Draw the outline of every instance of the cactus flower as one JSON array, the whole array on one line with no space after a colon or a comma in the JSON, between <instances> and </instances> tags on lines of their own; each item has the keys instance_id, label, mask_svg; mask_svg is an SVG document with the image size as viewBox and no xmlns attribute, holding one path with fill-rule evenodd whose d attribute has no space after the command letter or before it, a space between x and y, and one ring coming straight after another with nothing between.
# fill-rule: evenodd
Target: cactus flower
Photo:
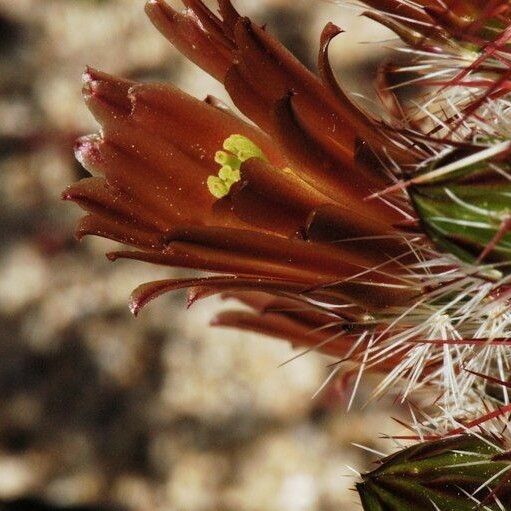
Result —
<instances>
[{"instance_id":1,"label":"cactus flower","mask_svg":"<svg viewBox=\"0 0 511 511\"><path fill-rule=\"evenodd\" d=\"M508 459L501 448L470 432L456 439L439 440L457 420L478 425L477 416L497 414L510 403L508 389L511 329L509 271L511 259L511 120L509 116L511 13L509 1L450 0L365 0L365 15L391 28L403 43L395 47L409 58L408 62L381 67L377 78L380 115L370 113L342 88L329 62L329 43L344 31L329 23L321 34L317 73L310 72L265 29L239 14L229 0L218 0L218 15L199 0L183 0L186 9L180 13L161 0L149 0L145 9L153 24L184 55L222 83L243 119L216 98L195 99L170 84L136 83L89 68L84 74L84 101L101 126L101 133L77 140L76 157L93 176L70 186L62 195L88 212L78 224L77 236L96 235L121 242L131 248L107 254L110 259L127 258L160 265L201 270L207 275L147 283L135 290L129 304L135 314L157 296L176 289L189 288L190 303L213 294L236 299L250 308L223 312L212 321L217 325L249 330L285 339L305 350L318 350L337 358L332 375L357 375L353 396L364 370L382 375L374 396L392 389L404 401L413 393L430 392L439 411L418 426L418 439L427 434L436 439L407 449L386 460L358 486L366 511L421 509L509 509ZM397 86L387 85L401 72L413 73L414 78ZM413 89L412 100L404 102L395 87L407 85ZM488 381L494 382L501 392L488 392Z\"/></svg>"}]
</instances>

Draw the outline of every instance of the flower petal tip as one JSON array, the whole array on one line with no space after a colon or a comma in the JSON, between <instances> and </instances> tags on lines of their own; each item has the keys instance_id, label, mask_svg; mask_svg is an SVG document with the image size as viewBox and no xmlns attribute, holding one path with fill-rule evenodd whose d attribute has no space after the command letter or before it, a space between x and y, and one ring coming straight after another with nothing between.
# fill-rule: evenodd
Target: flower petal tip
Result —
<instances>
[{"instance_id":1,"label":"flower petal tip","mask_svg":"<svg viewBox=\"0 0 511 511\"><path fill-rule=\"evenodd\" d=\"M129 309L131 313L134 317L137 317L139 313L142 309L143 307L136 298L132 296L129 301L128 304Z\"/></svg>"},{"instance_id":2,"label":"flower petal tip","mask_svg":"<svg viewBox=\"0 0 511 511\"><path fill-rule=\"evenodd\" d=\"M87 66L81 76L82 80L82 92L85 96L95 94L97 87L97 82L101 80L101 73L91 66Z\"/></svg>"},{"instance_id":3,"label":"flower petal tip","mask_svg":"<svg viewBox=\"0 0 511 511\"><path fill-rule=\"evenodd\" d=\"M75 230L74 235L75 239L80 242L85 236L89 234L88 232L84 232L84 230L80 228L79 228Z\"/></svg>"},{"instance_id":4,"label":"flower petal tip","mask_svg":"<svg viewBox=\"0 0 511 511\"><path fill-rule=\"evenodd\" d=\"M337 25L329 21L323 30L323 32L322 36L329 40L330 40L336 36L344 32L344 30Z\"/></svg>"},{"instance_id":5,"label":"flower petal tip","mask_svg":"<svg viewBox=\"0 0 511 511\"><path fill-rule=\"evenodd\" d=\"M91 167L90 163L94 162L98 163L101 159L98 143L101 142L101 137L94 135L89 135L78 138L75 142L73 148L75 157L80 164L87 169Z\"/></svg>"},{"instance_id":6,"label":"flower petal tip","mask_svg":"<svg viewBox=\"0 0 511 511\"><path fill-rule=\"evenodd\" d=\"M151 16L157 14L157 13L165 15L171 8L162 0L147 0L145 4L145 8L144 8L146 15L148 15L151 20Z\"/></svg>"},{"instance_id":7,"label":"flower petal tip","mask_svg":"<svg viewBox=\"0 0 511 511\"><path fill-rule=\"evenodd\" d=\"M71 187L68 187L67 189L63 191L60 195L60 199L66 201L73 200L73 196L71 191Z\"/></svg>"},{"instance_id":8,"label":"flower petal tip","mask_svg":"<svg viewBox=\"0 0 511 511\"><path fill-rule=\"evenodd\" d=\"M83 83L87 83L94 80L96 75L97 75L97 71L92 67L88 65L85 68L84 72L82 74L82 81Z\"/></svg>"},{"instance_id":9,"label":"flower petal tip","mask_svg":"<svg viewBox=\"0 0 511 511\"><path fill-rule=\"evenodd\" d=\"M189 309L193 306L200 297L200 290L196 288L191 288L188 292L187 299L186 308Z\"/></svg>"},{"instance_id":10,"label":"flower petal tip","mask_svg":"<svg viewBox=\"0 0 511 511\"><path fill-rule=\"evenodd\" d=\"M213 327L218 327L223 325L221 318L217 315L210 320L209 325Z\"/></svg>"}]
</instances>

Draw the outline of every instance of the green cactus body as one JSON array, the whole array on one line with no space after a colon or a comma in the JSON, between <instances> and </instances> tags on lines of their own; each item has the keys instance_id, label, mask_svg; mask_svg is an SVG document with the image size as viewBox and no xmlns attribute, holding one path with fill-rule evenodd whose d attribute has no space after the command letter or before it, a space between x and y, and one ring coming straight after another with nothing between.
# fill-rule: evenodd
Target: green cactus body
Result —
<instances>
[{"instance_id":1,"label":"green cactus body","mask_svg":"<svg viewBox=\"0 0 511 511\"><path fill-rule=\"evenodd\" d=\"M493 511L511 508L511 460L502 453L502 449L491 440L469 435L463 435L458 437L417 444L383 460L377 469L363 476L363 481L357 485L365 511L466 511L480 508ZM496 493L499 503L495 501L492 492Z\"/></svg>"},{"instance_id":2,"label":"green cactus body","mask_svg":"<svg viewBox=\"0 0 511 511\"><path fill-rule=\"evenodd\" d=\"M410 187L409 193L424 230L428 236L440 250L451 253L464 262L471 263L497 264L500 272L507 273L511 270L511 181L505 174L508 164L484 160L474 164L462 167L441 177L424 180ZM449 158L454 161L458 153L454 152Z\"/></svg>"}]
</instances>

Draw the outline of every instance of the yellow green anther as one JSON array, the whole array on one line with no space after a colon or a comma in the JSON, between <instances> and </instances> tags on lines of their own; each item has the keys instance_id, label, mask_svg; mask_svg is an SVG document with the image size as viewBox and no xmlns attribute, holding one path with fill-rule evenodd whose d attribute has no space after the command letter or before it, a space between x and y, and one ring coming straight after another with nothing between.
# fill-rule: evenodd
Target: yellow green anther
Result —
<instances>
[{"instance_id":1,"label":"yellow green anther","mask_svg":"<svg viewBox=\"0 0 511 511\"><path fill-rule=\"evenodd\" d=\"M226 196L229 192L232 185L240 180L240 168L242 163L251 158L259 158L266 161L266 157L259 147L246 137L239 135L231 135L224 141L222 150L216 152L214 158L215 162L221 166L217 176L209 176L207 182L208 189L213 196L219 199Z\"/></svg>"},{"instance_id":2,"label":"yellow green anther","mask_svg":"<svg viewBox=\"0 0 511 511\"><path fill-rule=\"evenodd\" d=\"M223 148L227 151L235 155L242 162L254 157L266 160L265 156L259 147L246 137L239 135L232 135L224 141Z\"/></svg>"},{"instance_id":3,"label":"yellow green anther","mask_svg":"<svg viewBox=\"0 0 511 511\"><path fill-rule=\"evenodd\" d=\"M223 166L229 166L233 168L239 168L241 161L235 156L224 151L218 151L215 155L215 162Z\"/></svg>"},{"instance_id":4,"label":"yellow green anther","mask_svg":"<svg viewBox=\"0 0 511 511\"><path fill-rule=\"evenodd\" d=\"M233 169L231 166L225 165L219 170L218 177L228 185L232 184L240 180L240 169Z\"/></svg>"},{"instance_id":5,"label":"yellow green anther","mask_svg":"<svg viewBox=\"0 0 511 511\"><path fill-rule=\"evenodd\" d=\"M210 192L213 196L219 199L225 196L229 193L229 189L225 183L217 176L209 176L207 180L207 185Z\"/></svg>"}]
</instances>

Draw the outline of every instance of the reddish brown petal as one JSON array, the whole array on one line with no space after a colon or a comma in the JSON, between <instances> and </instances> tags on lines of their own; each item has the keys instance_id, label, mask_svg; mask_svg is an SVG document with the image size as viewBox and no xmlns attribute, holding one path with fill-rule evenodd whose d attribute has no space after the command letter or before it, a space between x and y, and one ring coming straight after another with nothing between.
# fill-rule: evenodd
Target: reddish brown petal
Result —
<instances>
[{"instance_id":1,"label":"reddish brown petal","mask_svg":"<svg viewBox=\"0 0 511 511\"><path fill-rule=\"evenodd\" d=\"M145 126L153 119L152 125L159 128L161 135L184 150L194 151L199 159L207 158L213 163L215 152L221 149L224 140L233 134L241 134L253 141L274 164L279 167L285 164L278 147L262 131L232 115L221 111L180 91L176 88L169 85L157 84L139 85L131 90L134 103L133 118ZM165 129L160 129L163 122Z\"/></svg>"},{"instance_id":2,"label":"reddish brown petal","mask_svg":"<svg viewBox=\"0 0 511 511\"><path fill-rule=\"evenodd\" d=\"M336 206L327 205L313 211L309 216L306 228L307 237L312 241L334 243L340 243L344 246L350 246L350 243L343 243L347 240L354 240L351 245L355 247L360 245L369 246L375 251L393 257L398 256L408 250L408 246L398 239L394 229L389 226L374 219L370 219L362 215L354 215L347 211Z\"/></svg>"},{"instance_id":3,"label":"reddish brown petal","mask_svg":"<svg viewBox=\"0 0 511 511\"><path fill-rule=\"evenodd\" d=\"M374 201L363 203L364 199L370 195L370 190L362 179L349 167L343 167L339 161L327 154L303 127L293 108L293 96L287 96L277 103L274 110L274 122L276 127L278 139L292 160L293 169L300 173L300 177L316 188L322 193L348 210L352 210L355 214L363 206L364 214L369 217L379 218L383 221L391 223L401 219L395 211L383 203Z\"/></svg>"},{"instance_id":4,"label":"reddish brown petal","mask_svg":"<svg viewBox=\"0 0 511 511\"><path fill-rule=\"evenodd\" d=\"M207 271L265 278L282 279L304 285L311 285L327 278L323 273L315 272L296 264L286 265L270 259L264 259L259 255L251 256L247 254L218 248L211 248L187 242L172 242L163 253L128 252L124 251L108 253L109 259L127 258L176 267L192 268ZM401 289L396 294L395 290L382 287L371 288L371 285L348 282L336 285L337 303L355 302L366 308L380 310L386 306L405 302L410 299L411 294ZM321 295L323 288L319 286L313 292ZM338 266L344 266L341 260L337 259ZM331 290L326 289L325 293Z\"/></svg>"},{"instance_id":5,"label":"reddish brown petal","mask_svg":"<svg viewBox=\"0 0 511 511\"><path fill-rule=\"evenodd\" d=\"M278 296L269 294L239 291L231 291L223 294L224 298L234 298L239 301L248 305L259 313L278 313L303 324L311 328L320 328L326 331L333 326L337 327L345 322L343 317L327 310L326 308L314 307L312 304L308 306L306 302L284 296ZM254 300L253 295L260 295Z\"/></svg>"},{"instance_id":6,"label":"reddish brown petal","mask_svg":"<svg viewBox=\"0 0 511 511\"><path fill-rule=\"evenodd\" d=\"M248 84L248 90L257 92L247 113L249 115L259 107L259 111L256 121L268 114L269 109L274 102L279 100L290 92L303 93L304 101L308 103L309 110L315 117L315 124L328 133L333 133L337 132L339 143L345 145L348 151L353 142L347 137L352 135L344 120L339 115L335 99L322 85L318 78L309 71L289 52L276 40L245 18L241 18L236 25L235 31L236 41L239 53L238 59L237 72L242 78L244 84ZM250 97L245 96L243 104L237 106L241 109L245 103L249 103ZM262 126L271 126L270 118ZM259 97L264 99L261 103Z\"/></svg>"},{"instance_id":7,"label":"reddish brown petal","mask_svg":"<svg viewBox=\"0 0 511 511\"><path fill-rule=\"evenodd\" d=\"M282 44L263 30L255 25L248 18L241 18L236 25L235 33L237 45L244 68L252 78L266 79L266 81L259 84L260 89L264 96L271 100L277 99L291 89L308 93L312 99L317 100L317 107L320 114L330 109L332 99L324 89L317 77L313 74L290 53Z\"/></svg>"},{"instance_id":8,"label":"reddish brown petal","mask_svg":"<svg viewBox=\"0 0 511 511\"><path fill-rule=\"evenodd\" d=\"M354 192L348 184L342 182L339 175L341 171L337 163L327 156L304 129L297 118L292 106L291 95L287 95L274 105L273 114L274 133L277 139L291 159L291 164L296 171L300 173L300 177L309 183L332 200L336 200L340 202L346 202L349 206L354 207L359 203L360 196L354 198Z\"/></svg>"},{"instance_id":9,"label":"reddish brown petal","mask_svg":"<svg viewBox=\"0 0 511 511\"><path fill-rule=\"evenodd\" d=\"M272 132L273 123L270 117L270 104L260 93L257 87L248 82L243 75L239 64L234 64L227 72L223 83L226 90L237 108L262 129L268 133Z\"/></svg>"},{"instance_id":10,"label":"reddish brown petal","mask_svg":"<svg viewBox=\"0 0 511 511\"><path fill-rule=\"evenodd\" d=\"M226 41L221 42L220 34L215 30L217 37L213 37L200 27L196 19L190 12L183 14L178 13L162 0L149 0L146 5L146 12L154 25L176 48L188 58L216 78L221 81L232 62L232 57L230 47Z\"/></svg>"},{"instance_id":11,"label":"reddish brown petal","mask_svg":"<svg viewBox=\"0 0 511 511\"><path fill-rule=\"evenodd\" d=\"M340 28L331 23L328 23L321 34L321 39L320 50L318 60L318 67L323 83L337 99L339 108L342 110L342 116L346 121L346 126L353 129L373 146L377 146L377 144L382 142L381 136L372 124L370 117L359 109L353 103L341 89L335 77L330 64L328 51L330 43L334 37L343 32ZM352 142L354 143L355 133L351 131Z\"/></svg>"},{"instance_id":12,"label":"reddish brown petal","mask_svg":"<svg viewBox=\"0 0 511 511\"><path fill-rule=\"evenodd\" d=\"M305 220L302 214L293 207L286 208L281 205L270 198L260 194L247 182L241 182L232 186L228 196L216 202L214 208L216 210L223 209L233 213L240 222L244 222L246 227L253 231L259 231L288 238L303 238L303 229Z\"/></svg>"},{"instance_id":13,"label":"reddish brown petal","mask_svg":"<svg viewBox=\"0 0 511 511\"><path fill-rule=\"evenodd\" d=\"M353 165L353 152L355 132L352 126L347 119L341 118L335 124L331 124L323 122L318 122L317 113L306 94L298 92L298 93L288 95L291 103L293 112L303 129L315 143L324 152L327 157L337 162L339 166L352 170L355 174L358 170ZM333 117L333 112L329 117Z\"/></svg>"},{"instance_id":14,"label":"reddish brown petal","mask_svg":"<svg viewBox=\"0 0 511 511\"><path fill-rule=\"evenodd\" d=\"M304 181L289 168L279 169L260 159L253 158L242 164L240 185L232 188L228 199L234 207L234 212L241 218L248 222L265 228L269 232L277 233L289 237L303 236L303 232L309 212L314 208L332 201Z\"/></svg>"},{"instance_id":15,"label":"reddish brown petal","mask_svg":"<svg viewBox=\"0 0 511 511\"><path fill-rule=\"evenodd\" d=\"M113 76L95 69L89 66L87 66L82 76L84 95L93 94L99 97L103 97L110 106L115 106L121 111L130 111L131 105L128 96L128 91L136 82Z\"/></svg>"},{"instance_id":16,"label":"reddish brown petal","mask_svg":"<svg viewBox=\"0 0 511 511\"><path fill-rule=\"evenodd\" d=\"M110 218L93 214L84 217L80 220L76 229L76 238L81 239L86 235L94 235L110 239L145 250L161 250L161 234L136 228L131 222L124 222L116 218Z\"/></svg>"},{"instance_id":17,"label":"reddish brown petal","mask_svg":"<svg viewBox=\"0 0 511 511\"><path fill-rule=\"evenodd\" d=\"M82 91L85 102L97 121L101 123L105 120L128 115L131 110L131 102L128 97L128 91L133 86L134 82L129 81L100 72L88 67L82 76L83 82L83 86Z\"/></svg>"},{"instance_id":18,"label":"reddish brown petal","mask_svg":"<svg viewBox=\"0 0 511 511\"><path fill-rule=\"evenodd\" d=\"M119 189L125 194L134 198L159 219L161 229L168 228L176 222L191 222L193 211L190 206L197 196L192 195L189 202L178 193L178 188L172 181L160 175L155 168L150 166L141 159L110 143L103 142L100 149L105 162L104 173L109 184ZM204 192L203 196L206 201L208 197Z\"/></svg>"},{"instance_id":19,"label":"reddish brown petal","mask_svg":"<svg viewBox=\"0 0 511 511\"><path fill-rule=\"evenodd\" d=\"M374 121L370 118L368 114L362 111L360 107L355 106L340 87L335 77L329 61L328 54L329 46L333 38L342 32L340 28L329 22L323 31L321 38L321 46L318 65L321 77L324 83L335 96L339 103L343 117L356 133L360 137L368 143L375 151L384 153L383 148L385 147L391 156L396 157L401 164L417 162L417 157L410 149L400 148L382 135Z\"/></svg>"},{"instance_id":20,"label":"reddish brown petal","mask_svg":"<svg viewBox=\"0 0 511 511\"><path fill-rule=\"evenodd\" d=\"M278 300L290 299L295 305L303 308L307 313L312 312L325 317L325 313L331 314L332 316L343 320L347 323L362 323L367 320L367 313L363 310L354 305L345 303L339 295L332 291L325 289L320 294L304 292L300 294L289 295L289 298L284 298L268 291L263 293L240 291L229 291L222 294L222 299L234 299L261 313L266 312L268 308Z\"/></svg>"},{"instance_id":21,"label":"reddish brown petal","mask_svg":"<svg viewBox=\"0 0 511 511\"><path fill-rule=\"evenodd\" d=\"M234 38L234 28L236 23L241 16L240 15L233 6L230 0L218 0L219 9L222 17L224 29L226 33L231 39Z\"/></svg>"},{"instance_id":22,"label":"reddish brown petal","mask_svg":"<svg viewBox=\"0 0 511 511\"><path fill-rule=\"evenodd\" d=\"M270 260L283 265L300 266L311 271L315 269L320 275L329 276L351 276L367 266L370 260L352 251L337 250L329 246L314 245L300 240L292 240L260 233L237 229L225 228L214 228L194 226L175 228L165 233L165 239L169 244L176 241L196 243L221 250L225 250L234 253L247 254L254 258Z\"/></svg>"},{"instance_id":23,"label":"reddish brown petal","mask_svg":"<svg viewBox=\"0 0 511 511\"><path fill-rule=\"evenodd\" d=\"M340 326L337 333L316 331L305 325L279 314L272 314L256 315L251 313L239 311L229 311L218 314L212 321L212 325L239 329L279 338L289 341L295 347L318 348L322 353L341 358L351 349L357 337L346 335Z\"/></svg>"},{"instance_id":24,"label":"reddish brown petal","mask_svg":"<svg viewBox=\"0 0 511 511\"><path fill-rule=\"evenodd\" d=\"M119 191L108 186L104 179L92 177L80 180L67 188L62 195L62 199L74 201L87 211L98 215L121 220L126 223L132 223L139 228L156 232L161 232L158 227L159 223L159 218L152 215L143 205L132 198L123 194Z\"/></svg>"},{"instance_id":25,"label":"reddish brown petal","mask_svg":"<svg viewBox=\"0 0 511 511\"><path fill-rule=\"evenodd\" d=\"M212 272L234 274L246 276L256 276L274 278L295 281L304 285L309 285L320 280L316 275L302 271L292 266L285 266L245 254L241 254L215 248L211 248L193 243L179 242L172 242L163 253L155 254L147 254L143 252L116 252L110 253L110 259L129 258L170 266L195 269Z\"/></svg>"},{"instance_id":26,"label":"reddish brown petal","mask_svg":"<svg viewBox=\"0 0 511 511\"><path fill-rule=\"evenodd\" d=\"M291 169L287 168L279 169L267 163L260 159L254 158L247 161L242 165L241 172L242 180L247 180L255 190L266 197L277 202L287 208L294 208L306 213L319 205L330 203L334 202L301 178Z\"/></svg>"},{"instance_id":27,"label":"reddish brown petal","mask_svg":"<svg viewBox=\"0 0 511 511\"><path fill-rule=\"evenodd\" d=\"M424 10L411 4L406 3L401 0L361 0L367 5L381 11L397 15L405 19L402 21L407 23L416 29L420 24L414 22L419 22L422 24L431 24L432 20L424 11ZM437 0L432 0L432 2L422 1L419 0L418 4L424 5L429 3L433 3Z\"/></svg>"},{"instance_id":28,"label":"reddish brown petal","mask_svg":"<svg viewBox=\"0 0 511 511\"><path fill-rule=\"evenodd\" d=\"M362 13L364 16L386 27L397 35L406 45L416 49L434 51L438 44L438 42L427 38L423 33L397 21L393 18L379 12L371 11Z\"/></svg>"},{"instance_id":29,"label":"reddish brown petal","mask_svg":"<svg viewBox=\"0 0 511 511\"><path fill-rule=\"evenodd\" d=\"M177 267L189 268L219 273L225 273L246 276L256 276L262 278L273 278L292 281L305 286L315 284L325 279L324 275L319 275L313 272L304 270L298 266L281 264L255 256L213 248L185 242L172 242L163 253L153 254L141 252L114 252L109 254L110 259L125 258L136 259L153 263Z\"/></svg>"},{"instance_id":30,"label":"reddish brown petal","mask_svg":"<svg viewBox=\"0 0 511 511\"><path fill-rule=\"evenodd\" d=\"M142 285L135 289L130 298L130 309L135 315L152 300L165 293L180 289L193 288L199 287L215 291L207 295L220 293L226 290L244 290L273 291L279 293L289 292L290 293L300 293L304 288L304 286L296 283L275 279L250 278L233 276L222 276L220 277L211 277L187 279L172 279L150 282Z\"/></svg>"},{"instance_id":31,"label":"reddish brown petal","mask_svg":"<svg viewBox=\"0 0 511 511\"><path fill-rule=\"evenodd\" d=\"M271 294L262 292L247 292L234 290L236 291L227 291L222 294L222 299L227 300L234 299L252 309L259 314L264 313L267 307L275 298L275 296Z\"/></svg>"},{"instance_id":32,"label":"reddish brown petal","mask_svg":"<svg viewBox=\"0 0 511 511\"><path fill-rule=\"evenodd\" d=\"M351 301L371 308L400 303L410 299L412 292L401 288L395 289L394 284L403 285L399 278L399 267L387 263L384 270L386 275L380 271L370 269L375 265L367 259L371 251L359 253L349 249L336 248L328 245L311 244L300 240L289 240L279 237L235 229L190 227L173 229L165 235L166 241L170 243L169 248L171 254L176 246L195 244L193 251L198 258L193 261L193 268L213 271L275 277L319 286L334 285L340 296L345 296L347 301ZM222 257L229 257L229 261L222 260ZM382 257L384 261L388 262L388 258ZM374 254L376 258L383 254Z\"/></svg>"},{"instance_id":33,"label":"reddish brown petal","mask_svg":"<svg viewBox=\"0 0 511 511\"><path fill-rule=\"evenodd\" d=\"M188 9L191 12L195 15L199 22L202 29L224 46L233 50L234 46L232 39L227 36L224 27L223 21L219 18L208 8L206 6L202 0L182 0L182 2Z\"/></svg>"}]
</instances>

